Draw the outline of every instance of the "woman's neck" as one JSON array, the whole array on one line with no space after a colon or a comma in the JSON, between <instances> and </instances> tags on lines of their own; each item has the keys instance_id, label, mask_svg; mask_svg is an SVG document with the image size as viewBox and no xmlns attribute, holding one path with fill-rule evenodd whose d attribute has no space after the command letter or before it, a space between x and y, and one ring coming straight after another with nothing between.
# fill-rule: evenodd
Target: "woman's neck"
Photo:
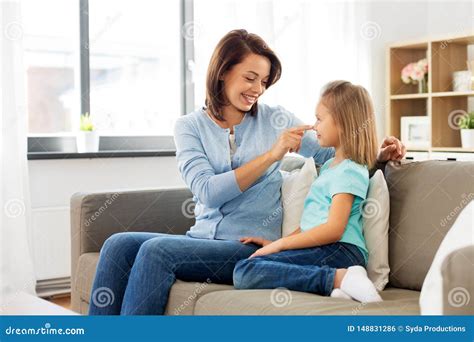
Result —
<instances>
[{"instance_id":1,"label":"woman's neck","mask_svg":"<svg viewBox=\"0 0 474 342\"><path fill-rule=\"evenodd\" d=\"M236 108L235 107L230 105L223 108L222 113L223 118L224 117L225 121L223 121L217 120L208 110L207 112L211 118L213 120L221 127L226 129L229 128L231 129L231 133L233 133L233 129L236 125L240 124L243 119L245 115L245 113L240 111Z\"/></svg>"}]
</instances>

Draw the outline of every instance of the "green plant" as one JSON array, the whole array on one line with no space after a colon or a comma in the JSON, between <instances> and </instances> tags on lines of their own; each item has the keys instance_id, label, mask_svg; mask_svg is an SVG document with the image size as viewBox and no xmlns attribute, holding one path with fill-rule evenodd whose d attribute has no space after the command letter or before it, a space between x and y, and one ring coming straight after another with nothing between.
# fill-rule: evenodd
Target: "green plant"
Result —
<instances>
[{"instance_id":1,"label":"green plant","mask_svg":"<svg viewBox=\"0 0 474 342\"><path fill-rule=\"evenodd\" d=\"M83 131L92 131L94 130L94 126L90 117L90 114L88 113L83 113L85 114L81 114L80 121L80 130Z\"/></svg>"},{"instance_id":2,"label":"green plant","mask_svg":"<svg viewBox=\"0 0 474 342\"><path fill-rule=\"evenodd\" d=\"M462 129L474 129L474 112L471 112L467 115L462 117L459 122L459 127Z\"/></svg>"}]
</instances>

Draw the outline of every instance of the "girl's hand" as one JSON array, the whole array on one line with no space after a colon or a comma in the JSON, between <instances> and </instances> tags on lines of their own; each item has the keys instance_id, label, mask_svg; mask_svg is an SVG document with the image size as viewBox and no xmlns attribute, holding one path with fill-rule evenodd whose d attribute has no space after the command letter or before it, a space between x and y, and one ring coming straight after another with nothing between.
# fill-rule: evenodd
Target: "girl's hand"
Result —
<instances>
[{"instance_id":1,"label":"girl's hand","mask_svg":"<svg viewBox=\"0 0 474 342\"><path fill-rule=\"evenodd\" d=\"M293 127L283 132L278 139L269 152L273 160L277 161L281 160L288 151L292 152L296 152L300 149L301 145L301 141L304 134L306 130L313 129L313 126L309 125L303 125L301 126Z\"/></svg>"},{"instance_id":2,"label":"girl's hand","mask_svg":"<svg viewBox=\"0 0 474 342\"><path fill-rule=\"evenodd\" d=\"M264 246L268 245L272 243L272 241L268 240L258 237L244 237L239 239L240 241L241 242L245 244L252 243L262 246Z\"/></svg>"},{"instance_id":3,"label":"girl's hand","mask_svg":"<svg viewBox=\"0 0 474 342\"><path fill-rule=\"evenodd\" d=\"M393 136L385 138L381 146L377 156L377 161L381 162L385 162L390 160L399 161L405 156L406 152L406 148L404 144L399 140Z\"/></svg>"},{"instance_id":4,"label":"girl's hand","mask_svg":"<svg viewBox=\"0 0 474 342\"><path fill-rule=\"evenodd\" d=\"M281 251L282 251L281 243L281 239L279 239L259 249L250 256L249 259L254 257L267 255L277 253Z\"/></svg>"}]
</instances>

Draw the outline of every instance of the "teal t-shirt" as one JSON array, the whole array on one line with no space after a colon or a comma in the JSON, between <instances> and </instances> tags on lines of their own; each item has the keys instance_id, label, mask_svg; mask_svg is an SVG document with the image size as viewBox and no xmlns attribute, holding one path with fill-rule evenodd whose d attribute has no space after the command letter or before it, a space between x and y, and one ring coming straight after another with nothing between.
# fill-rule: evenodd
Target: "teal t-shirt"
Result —
<instances>
[{"instance_id":1,"label":"teal t-shirt","mask_svg":"<svg viewBox=\"0 0 474 342\"><path fill-rule=\"evenodd\" d=\"M304 208L300 224L301 231L305 231L327 222L332 201L332 197L339 193L348 193L354 195L354 200L347 225L340 241L356 245L361 251L364 256L366 264L368 260L368 252L363 234L363 228L361 208L361 203L366 199L369 183L369 175L367 167L356 163L349 159L345 159L334 167L329 167L334 158L333 158L324 163L320 170L320 174L313 183L307 196L304 203Z\"/></svg>"}]
</instances>

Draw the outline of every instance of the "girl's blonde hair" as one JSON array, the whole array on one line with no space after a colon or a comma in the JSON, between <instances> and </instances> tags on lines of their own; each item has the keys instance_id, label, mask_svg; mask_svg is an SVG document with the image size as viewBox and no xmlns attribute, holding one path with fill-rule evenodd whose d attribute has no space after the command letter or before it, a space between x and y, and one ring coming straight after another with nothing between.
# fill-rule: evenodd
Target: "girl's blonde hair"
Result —
<instances>
[{"instance_id":1,"label":"girl's blonde hair","mask_svg":"<svg viewBox=\"0 0 474 342\"><path fill-rule=\"evenodd\" d=\"M376 132L375 117L372 101L368 92L364 87L353 84L347 81L334 81L327 84L323 89L321 95L321 101L329 110L336 124L339 128L339 134L340 144L346 157L359 164L366 165L370 168L375 167L378 145Z\"/></svg>"}]
</instances>

